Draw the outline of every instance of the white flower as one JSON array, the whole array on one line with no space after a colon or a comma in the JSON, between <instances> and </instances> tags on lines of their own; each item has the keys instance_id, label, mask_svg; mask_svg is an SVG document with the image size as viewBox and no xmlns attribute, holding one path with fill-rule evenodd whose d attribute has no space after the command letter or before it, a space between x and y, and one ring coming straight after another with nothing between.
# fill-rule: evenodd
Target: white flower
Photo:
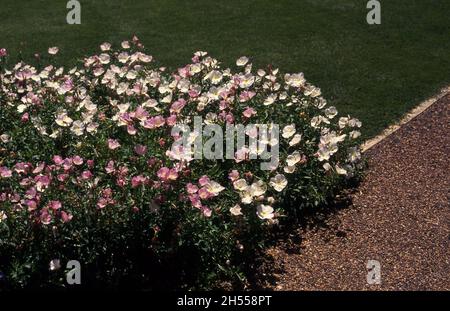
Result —
<instances>
[{"instance_id":1,"label":"white flower","mask_svg":"<svg viewBox=\"0 0 450 311\"><path fill-rule=\"evenodd\" d=\"M254 197L263 195L266 192L267 188L266 184L263 181L259 180L259 181L253 183L250 187L250 191L251 193Z\"/></svg>"},{"instance_id":2,"label":"white flower","mask_svg":"<svg viewBox=\"0 0 450 311\"><path fill-rule=\"evenodd\" d=\"M330 108L325 109L325 116L330 119L334 118L338 113L337 109L333 106L328 107Z\"/></svg>"},{"instance_id":3,"label":"white flower","mask_svg":"<svg viewBox=\"0 0 450 311\"><path fill-rule=\"evenodd\" d=\"M248 187L247 183L245 179L238 179L240 180L236 180L233 184L233 185L236 190L243 191Z\"/></svg>"},{"instance_id":4,"label":"white flower","mask_svg":"<svg viewBox=\"0 0 450 311\"><path fill-rule=\"evenodd\" d=\"M266 106L271 105L276 101L277 97L277 95L275 94L270 94L265 100L263 104L264 105Z\"/></svg>"},{"instance_id":5,"label":"white flower","mask_svg":"<svg viewBox=\"0 0 450 311\"><path fill-rule=\"evenodd\" d=\"M271 206L262 204L259 204L257 207L257 215L260 219L264 220L266 219L270 219L274 218L274 210Z\"/></svg>"},{"instance_id":6,"label":"white flower","mask_svg":"<svg viewBox=\"0 0 450 311\"><path fill-rule=\"evenodd\" d=\"M249 59L247 57L244 56L240 57L238 60L237 58L236 65L241 67L246 65L248 63Z\"/></svg>"},{"instance_id":7,"label":"white flower","mask_svg":"<svg viewBox=\"0 0 450 311\"><path fill-rule=\"evenodd\" d=\"M357 161L361 158L361 154L360 150L356 147L352 147L348 149L349 153L348 157L350 162L352 162L352 163Z\"/></svg>"},{"instance_id":8,"label":"white flower","mask_svg":"<svg viewBox=\"0 0 450 311\"><path fill-rule=\"evenodd\" d=\"M17 109L18 113L23 113L27 108L28 107L24 104L21 104L17 106Z\"/></svg>"},{"instance_id":9,"label":"white flower","mask_svg":"<svg viewBox=\"0 0 450 311\"><path fill-rule=\"evenodd\" d=\"M327 162L323 164L323 169L324 167L325 171L328 171L332 168L331 165Z\"/></svg>"},{"instance_id":10,"label":"white flower","mask_svg":"<svg viewBox=\"0 0 450 311\"><path fill-rule=\"evenodd\" d=\"M355 139L359 137L361 134L361 132L356 130L352 131L349 134L349 135L351 139Z\"/></svg>"},{"instance_id":11,"label":"white flower","mask_svg":"<svg viewBox=\"0 0 450 311\"><path fill-rule=\"evenodd\" d=\"M102 44L101 43L100 47L102 51L109 51L111 48L111 44L107 42L106 42Z\"/></svg>"},{"instance_id":12,"label":"white flower","mask_svg":"<svg viewBox=\"0 0 450 311\"><path fill-rule=\"evenodd\" d=\"M7 216L5 212L1 211L0 212L0 223L8 218L7 217Z\"/></svg>"},{"instance_id":13,"label":"white flower","mask_svg":"<svg viewBox=\"0 0 450 311\"><path fill-rule=\"evenodd\" d=\"M348 124L349 118L347 117L343 117L339 118L338 124L341 129L345 128Z\"/></svg>"},{"instance_id":14,"label":"white flower","mask_svg":"<svg viewBox=\"0 0 450 311\"><path fill-rule=\"evenodd\" d=\"M270 184L276 191L280 192L286 187L288 183L284 175L280 174L277 174L276 176L270 179Z\"/></svg>"},{"instance_id":15,"label":"white flower","mask_svg":"<svg viewBox=\"0 0 450 311\"><path fill-rule=\"evenodd\" d=\"M339 165L336 164L335 166L336 170L337 173L341 175L347 175L347 171L339 166Z\"/></svg>"},{"instance_id":16,"label":"white flower","mask_svg":"<svg viewBox=\"0 0 450 311\"><path fill-rule=\"evenodd\" d=\"M48 53L51 55L55 55L59 52L59 48L57 47L51 47L48 49Z\"/></svg>"},{"instance_id":17,"label":"white flower","mask_svg":"<svg viewBox=\"0 0 450 311\"><path fill-rule=\"evenodd\" d=\"M285 173L290 174L294 172L296 168L294 167L296 166L285 166L283 170L284 170Z\"/></svg>"},{"instance_id":18,"label":"white flower","mask_svg":"<svg viewBox=\"0 0 450 311\"><path fill-rule=\"evenodd\" d=\"M0 140L4 143L6 143L10 141L10 136L7 134L4 134L0 135Z\"/></svg>"},{"instance_id":19,"label":"white flower","mask_svg":"<svg viewBox=\"0 0 450 311\"><path fill-rule=\"evenodd\" d=\"M205 186L209 193L211 193L215 196L216 196L222 191L226 189L218 183L214 181L209 181Z\"/></svg>"},{"instance_id":20,"label":"white flower","mask_svg":"<svg viewBox=\"0 0 450 311\"><path fill-rule=\"evenodd\" d=\"M213 70L207 75L206 75L204 79L208 79L215 85L219 84L222 80L223 76L221 72L217 70Z\"/></svg>"},{"instance_id":21,"label":"white flower","mask_svg":"<svg viewBox=\"0 0 450 311\"><path fill-rule=\"evenodd\" d=\"M76 136L80 136L83 135L84 129L85 127L82 121L76 120L78 121L73 122L71 129L71 133L72 131Z\"/></svg>"},{"instance_id":22,"label":"white flower","mask_svg":"<svg viewBox=\"0 0 450 311\"><path fill-rule=\"evenodd\" d=\"M291 141L289 143L290 146L293 146L297 144L301 141L302 135L300 134L295 134Z\"/></svg>"},{"instance_id":23,"label":"white flower","mask_svg":"<svg viewBox=\"0 0 450 311\"><path fill-rule=\"evenodd\" d=\"M238 204L229 209L230 213L234 216L238 216L243 215L241 211L241 208Z\"/></svg>"},{"instance_id":24,"label":"white flower","mask_svg":"<svg viewBox=\"0 0 450 311\"><path fill-rule=\"evenodd\" d=\"M253 85L255 79L253 75L249 73L248 74L241 76L240 77L240 82L239 86L242 88L248 88Z\"/></svg>"},{"instance_id":25,"label":"white flower","mask_svg":"<svg viewBox=\"0 0 450 311\"><path fill-rule=\"evenodd\" d=\"M50 261L49 267L50 271L52 271L59 270L61 268L61 264L59 259L54 259Z\"/></svg>"},{"instance_id":26,"label":"white flower","mask_svg":"<svg viewBox=\"0 0 450 311\"><path fill-rule=\"evenodd\" d=\"M244 191L240 193L241 201L244 204L251 204L253 201L253 197L251 192L247 190ZM247 189L249 188L251 187L247 187Z\"/></svg>"},{"instance_id":27,"label":"white flower","mask_svg":"<svg viewBox=\"0 0 450 311\"><path fill-rule=\"evenodd\" d=\"M73 121L70 117L69 118L66 111L61 111L57 116L56 120L55 121L59 126L63 127L67 127L71 125Z\"/></svg>"},{"instance_id":28,"label":"white flower","mask_svg":"<svg viewBox=\"0 0 450 311\"><path fill-rule=\"evenodd\" d=\"M285 77L286 84L292 87L298 88L304 85L306 81L302 72L297 74L286 74Z\"/></svg>"},{"instance_id":29,"label":"white flower","mask_svg":"<svg viewBox=\"0 0 450 311\"><path fill-rule=\"evenodd\" d=\"M288 165L289 166L293 166L299 162L300 162L301 158L300 152L296 151L287 157L286 161Z\"/></svg>"},{"instance_id":30,"label":"white flower","mask_svg":"<svg viewBox=\"0 0 450 311\"><path fill-rule=\"evenodd\" d=\"M292 125L288 125L283 128L282 138L289 138L294 135L296 131L295 126L293 123Z\"/></svg>"}]
</instances>

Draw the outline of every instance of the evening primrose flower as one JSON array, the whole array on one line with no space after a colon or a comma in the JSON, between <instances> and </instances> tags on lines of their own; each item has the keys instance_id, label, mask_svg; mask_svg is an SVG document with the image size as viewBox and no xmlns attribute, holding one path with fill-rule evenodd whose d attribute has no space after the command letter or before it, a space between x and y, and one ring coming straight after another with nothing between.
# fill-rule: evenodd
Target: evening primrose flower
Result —
<instances>
[{"instance_id":1,"label":"evening primrose flower","mask_svg":"<svg viewBox=\"0 0 450 311\"><path fill-rule=\"evenodd\" d=\"M233 185L236 190L243 191L248 187L247 183L245 179L239 179L235 181L234 180Z\"/></svg>"},{"instance_id":2,"label":"evening primrose flower","mask_svg":"<svg viewBox=\"0 0 450 311\"><path fill-rule=\"evenodd\" d=\"M51 55L55 55L59 52L59 48L57 47L51 47L48 49L48 53Z\"/></svg>"},{"instance_id":3,"label":"evening primrose flower","mask_svg":"<svg viewBox=\"0 0 450 311\"><path fill-rule=\"evenodd\" d=\"M104 43L100 45L101 50L105 52L110 50L111 48L111 44L107 42Z\"/></svg>"},{"instance_id":4,"label":"evening primrose flower","mask_svg":"<svg viewBox=\"0 0 450 311\"><path fill-rule=\"evenodd\" d=\"M60 269L61 268L61 264L59 259L54 259L50 261L49 266L49 270L51 271L55 271Z\"/></svg>"},{"instance_id":5,"label":"evening primrose flower","mask_svg":"<svg viewBox=\"0 0 450 311\"><path fill-rule=\"evenodd\" d=\"M58 113L55 121L59 126L63 127L67 127L71 125L73 121L67 114L68 113L64 110L59 113Z\"/></svg>"},{"instance_id":6,"label":"evening primrose flower","mask_svg":"<svg viewBox=\"0 0 450 311\"><path fill-rule=\"evenodd\" d=\"M349 153L348 156L349 161L353 163L361 159L361 153L359 149L360 148L354 147L350 147L348 150Z\"/></svg>"},{"instance_id":7,"label":"evening primrose flower","mask_svg":"<svg viewBox=\"0 0 450 311\"><path fill-rule=\"evenodd\" d=\"M267 188L266 184L261 180L257 180L259 181L252 183L252 185L250 187L250 193L255 197L263 195L266 192Z\"/></svg>"},{"instance_id":8,"label":"evening primrose flower","mask_svg":"<svg viewBox=\"0 0 450 311\"><path fill-rule=\"evenodd\" d=\"M284 127L283 130L282 137L285 138L289 138L293 136L295 134L296 130L295 126L296 125L292 124Z\"/></svg>"},{"instance_id":9,"label":"evening primrose flower","mask_svg":"<svg viewBox=\"0 0 450 311\"><path fill-rule=\"evenodd\" d=\"M336 164L335 166L336 172L340 175L347 175L347 171L343 168Z\"/></svg>"},{"instance_id":10,"label":"evening primrose flower","mask_svg":"<svg viewBox=\"0 0 450 311\"><path fill-rule=\"evenodd\" d=\"M72 123L71 132L75 134L77 136L82 136L84 132L85 127L83 123L83 122L80 121L78 120Z\"/></svg>"},{"instance_id":11,"label":"evening primrose flower","mask_svg":"<svg viewBox=\"0 0 450 311\"><path fill-rule=\"evenodd\" d=\"M300 162L301 158L300 152L296 151L286 157L288 158L286 160L288 166L293 166L299 162Z\"/></svg>"},{"instance_id":12,"label":"evening primrose flower","mask_svg":"<svg viewBox=\"0 0 450 311\"><path fill-rule=\"evenodd\" d=\"M245 66L248 62L249 61L248 57L244 56L243 56L239 58L238 58L236 62L236 65L240 67L241 67Z\"/></svg>"},{"instance_id":13,"label":"evening primrose flower","mask_svg":"<svg viewBox=\"0 0 450 311\"><path fill-rule=\"evenodd\" d=\"M284 175L280 174L277 174L276 176L270 179L270 184L276 191L280 192L286 187L288 183Z\"/></svg>"},{"instance_id":14,"label":"evening primrose flower","mask_svg":"<svg viewBox=\"0 0 450 311\"><path fill-rule=\"evenodd\" d=\"M218 183L214 181L209 181L205 186L205 187L209 193L210 193L214 196L217 196L222 191L226 189Z\"/></svg>"},{"instance_id":15,"label":"evening primrose flower","mask_svg":"<svg viewBox=\"0 0 450 311\"><path fill-rule=\"evenodd\" d=\"M292 139L289 143L289 146L293 146L298 144L301 140L302 139L302 135L300 134L295 134Z\"/></svg>"},{"instance_id":16,"label":"evening primrose flower","mask_svg":"<svg viewBox=\"0 0 450 311\"><path fill-rule=\"evenodd\" d=\"M269 205L259 204L257 207L257 216L261 219L263 220L272 219L274 218L274 209Z\"/></svg>"},{"instance_id":17,"label":"evening primrose flower","mask_svg":"<svg viewBox=\"0 0 450 311\"><path fill-rule=\"evenodd\" d=\"M204 80L208 79L210 80L212 84L216 85L220 83L222 80L223 76L221 72L217 70L213 70L205 76Z\"/></svg>"},{"instance_id":18,"label":"evening primrose flower","mask_svg":"<svg viewBox=\"0 0 450 311\"><path fill-rule=\"evenodd\" d=\"M263 103L263 105L267 106L271 105L276 101L277 97L277 95L275 94L270 94L265 100Z\"/></svg>"},{"instance_id":19,"label":"evening primrose flower","mask_svg":"<svg viewBox=\"0 0 450 311\"><path fill-rule=\"evenodd\" d=\"M338 113L337 109L333 106L331 106L324 110L325 113L325 116L330 119L334 118Z\"/></svg>"},{"instance_id":20,"label":"evening primrose flower","mask_svg":"<svg viewBox=\"0 0 450 311\"><path fill-rule=\"evenodd\" d=\"M285 80L286 84L292 87L297 88L298 88L304 85L306 81L306 80L303 73L299 73L295 74L286 74L285 76Z\"/></svg>"},{"instance_id":21,"label":"evening primrose flower","mask_svg":"<svg viewBox=\"0 0 450 311\"><path fill-rule=\"evenodd\" d=\"M5 212L4 211L0 211L0 223L8 218L7 217L7 216Z\"/></svg>"},{"instance_id":22,"label":"evening primrose flower","mask_svg":"<svg viewBox=\"0 0 450 311\"><path fill-rule=\"evenodd\" d=\"M117 140L113 139L108 139L108 147L110 150L114 150L120 147L121 146L119 142Z\"/></svg>"},{"instance_id":23,"label":"evening primrose flower","mask_svg":"<svg viewBox=\"0 0 450 311\"><path fill-rule=\"evenodd\" d=\"M290 174L291 174L295 171L296 167L294 166L285 166L283 169L285 173Z\"/></svg>"},{"instance_id":24,"label":"evening primrose flower","mask_svg":"<svg viewBox=\"0 0 450 311\"><path fill-rule=\"evenodd\" d=\"M243 215L241 211L241 207L237 204L236 205L232 207L229 209L230 213L234 216L239 216Z\"/></svg>"},{"instance_id":25,"label":"evening primrose flower","mask_svg":"<svg viewBox=\"0 0 450 311\"><path fill-rule=\"evenodd\" d=\"M255 80L254 76L252 74L248 73L248 74L243 75L239 77L240 79L240 81L239 86L244 89L252 86Z\"/></svg>"}]
</instances>

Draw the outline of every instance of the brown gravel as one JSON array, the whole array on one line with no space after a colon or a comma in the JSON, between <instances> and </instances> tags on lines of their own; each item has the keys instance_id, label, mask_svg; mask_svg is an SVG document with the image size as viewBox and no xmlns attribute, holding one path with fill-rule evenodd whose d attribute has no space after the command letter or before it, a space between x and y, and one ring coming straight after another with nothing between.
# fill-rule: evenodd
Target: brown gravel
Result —
<instances>
[{"instance_id":1,"label":"brown gravel","mask_svg":"<svg viewBox=\"0 0 450 311\"><path fill-rule=\"evenodd\" d=\"M266 282L263 286L279 290L450 290L450 238L449 171L450 141L449 136L450 108L450 93L406 125L367 152L369 167L367 174L355 193L351 196L352 202L350 206L324 218L321 224L303 229L294 236L297 240L290 245L278 246L270 250L269 254L282 269L273 275L274 282ZM368 260L378 260L381 265L381 285L368 285L366 280L367 272L366 265Z\"/></svg>"}]
</instances>

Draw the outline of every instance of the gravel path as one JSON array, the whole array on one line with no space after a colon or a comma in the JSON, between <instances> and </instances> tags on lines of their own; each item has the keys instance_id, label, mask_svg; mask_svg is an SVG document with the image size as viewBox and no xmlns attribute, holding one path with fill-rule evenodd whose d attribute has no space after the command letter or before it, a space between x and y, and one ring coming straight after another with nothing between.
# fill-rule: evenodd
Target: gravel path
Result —
<instances>
[{"instance_id":1,"label":"gravel path","mask_svg":"<svg viewBox=\"0 0 450 311\"><path fill-rule=\"evenodd\" d=\"M352 197L352 205L326 217L321 225L303 229L295 235L299 241L272 249L269 252L281 269L274 275L275 281L264 285L279 290L450 290L450 207L449 203L450 169L449 161L450 153L450 93L420 115L366 153L369 159L369 168L366 177ZM381 285L367 285L367 272L366 265L368 260L378 260L381 266Z\"/></svg>"}]
</instances>

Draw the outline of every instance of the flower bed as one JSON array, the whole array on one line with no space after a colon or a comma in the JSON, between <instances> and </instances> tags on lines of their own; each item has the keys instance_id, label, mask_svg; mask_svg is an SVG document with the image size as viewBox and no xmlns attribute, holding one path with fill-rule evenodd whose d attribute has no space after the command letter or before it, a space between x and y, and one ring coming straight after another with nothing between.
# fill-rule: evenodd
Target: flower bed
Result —
<instances>
[{"instance_id":1,"label":"flower bed","mask_svg":"<svg viewBox=\"0 0 450 311\"><path fill-rule=\"evenodd\" d=\"M136 37L115 49L108 43L101 44L101 53L84 59L82 66L68 70L52 65L34 67L21 62L8 71L6 67L7 50L0 50L0 267L6 287L65 286L64 272L59 263L77 260L82 264L82 283L88 286L123 286L127 284L153 288L155 281L167 279L166 271L175 281L167 286L209 287L221 280L243 280L242 266L264 245L264 235L272 226L296 217L302 209L321 205L350 178L360 171L360 155L358 143L360 121L350 117L338 117L335 107L328 106L319 89L306 81L302 73L282 75L274 68L254 70L247 57L238 58L235 69L222 69L219 63L204 52L196 52L191 63L171 73L156 64ZM231 124L266 124L271 128L278 125L282 134L265 141L269 148L277 149L278 162L269 169L262 169L259 148L249 144L234 152L232 159L196 159L172 146L183 138L173 130L181 124L191 126L195 116L201 116L205 125L219 125L222 129ZM58 48L50 48L49 55L58 54Z\"/></svg>"}]
</instances>

